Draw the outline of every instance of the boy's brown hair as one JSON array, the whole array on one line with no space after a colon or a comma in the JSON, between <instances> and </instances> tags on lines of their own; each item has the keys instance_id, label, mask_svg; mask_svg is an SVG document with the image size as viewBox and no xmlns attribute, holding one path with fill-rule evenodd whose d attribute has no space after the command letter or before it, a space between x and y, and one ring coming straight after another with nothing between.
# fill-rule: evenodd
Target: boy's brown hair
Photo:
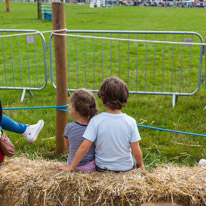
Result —
<instances>
[{"instance_id":1,"label":"boy's brown hair","mask_svg":"<svg viewBox=\"0 0 206 206\"><path fill-rule=\"evenodd\" d=\"M89 120L98 113L98 111L96 107L96 102L94 97L92 93L85 89L80 89L76 91L75 91L70 98L70 101L72 106L84 119Z\"/></svg>"},{"instance_id":2,"label":"boy's brown hair","mask_svg":"<svg viewBox=\"0 0 206 206\"><path fill-rule=\"evenodd\" d=\"M120 110L126 105L129 94L128 88L125 82L119 78L115 77L111 77L104 80L100 89L98 93L98 95L102 100L103 104L107 107L112 110Z\"/></svg>"}]
</instances>

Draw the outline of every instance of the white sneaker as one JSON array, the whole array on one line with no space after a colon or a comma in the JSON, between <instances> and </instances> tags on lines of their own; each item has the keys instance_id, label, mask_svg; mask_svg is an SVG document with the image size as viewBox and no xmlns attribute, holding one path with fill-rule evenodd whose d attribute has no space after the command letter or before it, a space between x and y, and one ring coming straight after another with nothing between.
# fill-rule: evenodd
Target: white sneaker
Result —
<instances>
[{"instance_id":1,"label":"white sneaker","mask_svg":"<svg viewBox=\"0 0 206 206\"><path fill-rule=\"evenodd\" d=\"M201 159L199 162L199 164L206 164L206 159Z\"/></svg>"},{"instance_id":2,"label":"white sneaker","mask_svg":"<svg viewBox=\"0 0 206 206\"><path fill-rule=\"evenodd\" d=\"M32 144L34 142L35 142L36 139L38 135L42 129L44 125L44 121L42 120L40 120L36 123L38 124L30 125L28 126L26 130L22 135L25 137L28 142Z\"/></svg>"}]
</instances>

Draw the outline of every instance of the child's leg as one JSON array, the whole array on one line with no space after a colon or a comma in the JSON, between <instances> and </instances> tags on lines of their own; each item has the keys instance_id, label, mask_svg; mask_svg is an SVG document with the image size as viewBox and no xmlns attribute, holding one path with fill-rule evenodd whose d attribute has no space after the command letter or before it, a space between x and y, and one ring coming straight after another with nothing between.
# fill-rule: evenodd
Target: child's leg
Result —
<instances>
[{"instance_id":1,"label":"child's leg","mask_svg":"<svg viewBox=\"0 0 206 206\"><path fill-rule=\"evenodd\" d=\"M5 130L21 134L25 132L27 127L29 126L25 124L23 124L16 122L5 115L3 113L2 117L2 121L1 119L0 126L3 128L1 129L5 129Z\"/></svg>"},{"instance_id":2,"label":"child's leg","mask_svg":"<svg viewBox=\"0 0 206 206\"><path fill-rule=\"evenodd\" d=\"M103 169L99 167L96 165L96 171L100 172L104 172L108 170L104 169Z\"/></svg>"},{"instance_id":3,"label":"child's leg","mask_svg":"<svg viewBox=\"0 0 206 206\"><path fill-rule=\"evenodd\" d=\"M16 122L5 115L2 115L2 119L0 123L0 130L3 129L20 134L22 134L26 139L29 143L33 143L36 139L39 133L42 129L44 125L44 121L43 120L39 120L37 123L37 124L32 125L28 125Z\"/></svg>"},{"instance_id":4,"label":"child's leg","mask_svg":"<svg viewBox=\"0 0 206 206\"><path fill-rule=\"evenodd\" d=\"M77 170L92 171L94 171L96 170L95 164L95 161L94 160L86 164L81 166L78 166L74 169Z\"/></svg>"}]
</instances>

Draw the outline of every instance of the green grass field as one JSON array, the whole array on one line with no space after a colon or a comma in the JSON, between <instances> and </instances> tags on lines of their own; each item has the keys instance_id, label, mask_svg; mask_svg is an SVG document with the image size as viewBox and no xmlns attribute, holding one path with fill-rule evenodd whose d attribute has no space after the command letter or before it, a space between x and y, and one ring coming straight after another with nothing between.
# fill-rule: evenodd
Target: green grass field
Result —
<instances>
[{"instance_id":1,"label":"green grass field","mask_svg":"<svg viewBox=\"0 0 206 206\"><path fill-rule=\"evenodd\" d=\"M117 7L109 9L90 9L88 5L66 5L66 19L67 29L82 30L125 30L160 31L193 31L199 33L206 40L206 32L204 28L206 27L205 13L205 9L165 8ZM144 95L130 95L129 101L126 107L123 111L135 118L138 124L142 124L150 126L193 133L206 134L205 126L206 122L205 116L206 112L204 108L206 104L205 84L201 84L200 90L195 95L186 97L179 97L176 107L172 108L172 96ZM153 168L162 163L176 163L180 165L188 165L192 166L198 162L201 158L206 158L206 141L205 137L201 137L165 132L143 128L139 128L142 139L140 144L144 155L144 163L149 168ZM18 149L16 156L24 156L35 159L40 157L50 159L57 158L60 160L65 160L67 154L59 155L55 154L55 109L43 110L26 110L6 111L4 113L17 121L31 124L36 123L39 118L45 119L45 126L38 139L33 145L27 144L26 140L19 135L7 132ZM10 13L6 13L5 3L0 2L0 29L33 29L43 31L52 30L52 21L37 20L37 5L34 3L10 3ZM48 85L41 91L33 91L34 99L28 93L24 102L20 102L21 95L22 91L12 90L0 90L0 97L5 108L11 107L50 106L56 105L56 90L52 87L49 78ZM100 101L97 99L100 112L104 110ZM49 34L45 34L46 42L49 43ZM0 75L1 86L4 80L4 76ZM0 56L0 68L3 67L3 62ZM40 57L37 62L42 66L42 60ZM203 61L203 74L205 73L204 60ZM18 51L17 44L13 49ZM100 78L97 86L102 83ZM48 70L49 68L49 61L47 58ZM28 62L22 62L23 66ZM67 121L71 121L69 115ZM114 56L113 62L117 61ZM127 79L126 75L121 77ZM75 58L72 57L75 63ZM196 62L193 67L196 67ZM197 59L193 60L198 62ZM47 57L49 56L47 51Z\"/></svg>"}]
</instances>

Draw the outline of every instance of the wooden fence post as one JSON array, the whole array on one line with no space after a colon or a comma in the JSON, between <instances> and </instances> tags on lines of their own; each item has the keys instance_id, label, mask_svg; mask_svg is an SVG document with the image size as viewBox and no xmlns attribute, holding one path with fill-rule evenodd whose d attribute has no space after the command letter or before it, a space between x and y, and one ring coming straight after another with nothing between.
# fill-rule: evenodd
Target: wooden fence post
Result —
<instances>
[{"instance_id":1,"label":"wooden fence post","mask_svg":"<svg viewBox=\"0 0 206 206\"><path fill-rule=\"evenodd\" d=\"M68 104L67 79L67 65L66 44L66 36L60 36L54 35L54 46L55 52L56 74L56 105L59 106ZM64 129L68 121L68 116L67 112L56 110L56 152L61 154L64 150L64 140L63 136L64 132ZM65 29L66 27L65 16L65 4L60 2L52 2L52 14L53 30ZM67 32L65 31L62 31L57 33L65 34Z\"/></svg>"}]
</instances>

